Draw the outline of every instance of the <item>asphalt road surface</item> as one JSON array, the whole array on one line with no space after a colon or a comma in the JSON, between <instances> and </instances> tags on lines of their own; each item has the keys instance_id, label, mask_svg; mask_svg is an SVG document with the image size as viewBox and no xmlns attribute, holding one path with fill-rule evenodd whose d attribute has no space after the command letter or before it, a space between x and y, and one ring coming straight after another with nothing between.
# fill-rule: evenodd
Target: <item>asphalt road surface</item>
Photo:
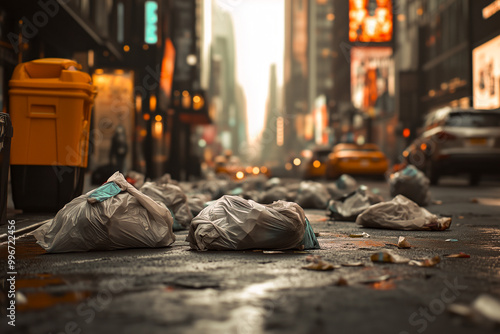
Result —
<instances>
[{"instance_id":1,"label":"asphalt road surface","mask_svg":"<svg viewBox=\"0 0 500 334\"><path fill-rule=\"evenodd\" d=\"M29 236L16 239L15 274L16 307L14 327L9 325L8 308L11 299L8 295L12 275L7 275L7 245L0 246L2 284L0 333L9 333L284 333L498 333L499 326L480 317L473 318L451 312L455 304L470 305L479 296L485 294L500 299L500 183L484 182L479 187L468 187L465 180L443 179L440 186L431 188L434 204L426 207L431 213L452 217L451 229L444 231L401 231L361 228L353 222L331 222L323 210L306 210L322 249L304 252L296 251L277 252L253 251L191 251L185 239L187 232L177 233L177 241L170 247L158 249L134 249L115 251L60 254L48 254ZM385 249L414 260L440 256L441 261L436 267L419 267L406 264L373 263L369 256ZM312 253L340 267L330 271L305 271L306 259ZM384 198L389 199L388 187L384 182L366 181L370 187L379 189ZM400 236L406 236L413 248L401 250L394 246ZM448 258L444 256L461 252L468 254L471 258ZM351 238L349 234L367 232L370 238ZM363 265L354 267L341 266L357 262Z\"/></svg>"}]
</instances>

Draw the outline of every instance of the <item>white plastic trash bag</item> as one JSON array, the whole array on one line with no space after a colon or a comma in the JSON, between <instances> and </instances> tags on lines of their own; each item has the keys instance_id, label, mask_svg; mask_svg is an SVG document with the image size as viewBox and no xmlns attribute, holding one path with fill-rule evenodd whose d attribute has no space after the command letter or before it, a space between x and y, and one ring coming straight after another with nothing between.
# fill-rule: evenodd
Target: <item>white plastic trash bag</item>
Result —
<instances>
[{"instance_id":1,"label":"white plastic trash bag","mask_svg":"<svg viewBox=\"0 0 500 334\"><path fill-rule=\"evenodd\" d=\"M449 228L451 224L451 218L447 217L440 218L425 209L420 207L414 202L402 195L398 195L393 200L376 204L371 206L358 216L356 223L366 227L382 228L400 230L444 230Z\"/></svg>"},{"instance_id":2,"label":"white plastic trash bag","mask_svg":"<svg viewBox=\"0 0 500 334\"><path fill-rule=\"evenodd\" d=\"M346 195L338 200L332 199L329 203L328 208L331 218L338 221L355 221L358 216L371 205L369 196L367 194L368 190L366 186L360 186L356 191Z\"/></svg>"},{"instance_id":3,"label":"white plastic trash bag","mask_svg":"<svg viewBox=\"0 0 500 334\"><path fill-rule=\"evenodd\" d=\"M234 250L257 249L274 249L278 250L291 249L303 249L306 224L306 219L303 209L297 204L292 202L278 201L268 205L263 205L250 200L246 200L237 196L231 196L225 195L201 211L199 215L192 220L187 239L192 249L201 250Z\"/></svg>"},{"instance_id":4,"label":"white plastic trash bag","mask_svg":"<svg viewBox=\"0 0 500 334\"><path fill-rule=\"evenodd\" d=\"M173 230L180 230L188 227L193 217L189 207L187 197L179 186L170 183L162 184L151 182L146 182L140 189L140 191L150 197L154 200L164 204L173 213L174 223Z\"/></svg>"},{"instance_id":5,"label":"white plastic trash bag","mask_svg":"<svg viewBox=\"0 0 500 334\"><path fill-rule=\"evenodd\" d=\"M408 165L407 167L400 171L390 175L389 183L391 196L403 195L410 199L421 206L425 206L429 204L431 199L429 180L422 172L412 165Z\"/></svg>"},{"instance_id":6,"label":"white plastic trash bag","mask_svg":"<svg viewBox=\"0 0 500 334\"><path fill-rule=\"evenodd\" d=\"M107 250L146 247L167 247L175 241L175 236L172 231L173 219L168 209L164 206L142 193L126 181L122 174L117 172L108 179L106 184L74 199L59 211L51 222L44 225L32 232L38 243L48 252L57 253L96 250Z\"/></svg>"},{"instance_id":7,"label":"white plastic trash bag","mask_svg":"<svg viewBox=\"0 0 500 334\"><path fill-rule=\"evenodd\" d=\"M330 198L330 196L326 188L323 184L317 182L309 181L302 181L296 197L296 201L302 208L321 209L326 209Z\"/></svg>"}]
</instances>

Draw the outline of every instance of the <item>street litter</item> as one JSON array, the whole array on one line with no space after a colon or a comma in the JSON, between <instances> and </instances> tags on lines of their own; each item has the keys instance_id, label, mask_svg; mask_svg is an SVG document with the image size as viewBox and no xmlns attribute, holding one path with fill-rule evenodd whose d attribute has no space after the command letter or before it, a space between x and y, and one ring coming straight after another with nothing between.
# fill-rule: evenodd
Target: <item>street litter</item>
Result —
<instances>
[{"instance_id":1,"label":"street litter","mask_svg":"<svg viewBox=\"0 0 500 334\"><path fill-rule=\"evenodd\" d=\"M145 175L138 172L133 171L129 171L126 175L126 179L127 181L138 189L144 184L145 180Z\"/></svg>"},{"instance_id":2,"label":"street litter","mask_svg":"<svg viewBox=\"0 0 500 334\"><path fill-rule=\"evenodd\" d=\"M429 180L422 172L412 165L409 165L401 171L391 174L389 179L390 191L391 196L403 195L421 206L429 205L431 197L430 193Z\"/></svg>"},{"instance_id":3,"label":"street litter","mask_svg":"<svg viewBox=\"0 0 500 334\"><path fill-rule=\"evenodd\" d=\"M259 203L264 204L270 204L276 201L281 200L286 200L288 193L288 191L286 187L280 186L276 186L264 192L264 193L259 201Z\"/></svg>"},{"instance_id":4,"label":"street litter","mask_svg":"<svg viewBox=\"0 0 500 334\"><path fill-rule=\"evenodd\" d=\"M361 186L355 191L349 194L348 194L337 200L333 199L329 201L328 208L330 217L334 220L343 221L355 221L359 214L365 210L370 207L371 203L366 193L366 186Z\"/></svg>"},{"instance_id":5,"label":"street litter","mask_svg":"<svg viewBox=\"0 0 500 334\"><path fill-rule=\"evenodd\" d=\"M437 205L441 205L444 203L440 200L435 200L431 202L433 203L431 204Z\"/></svg>"},{"instance_id":6,"label":"street litter","mask_svg":"<svg viewBox=\"0 0 500 334\"><path fill-rule=\"evenodd\" d=\"M397 195L393 200L376 204L371 206L358 216L356 223L365 227L382 228L400 230L437 230L441 231L449 228L451 224L451 218L447 217L440 218L425 209L420 207L414 202L402 195Z\"/></svg>"},{"instance_id":7,"label":"street litter","mask_svg":"<svg viewBox=\"0 0 500 334\"><path fill-rule=\"evenodd\" d=\"M441 259L439 256L434 256L434 257L429 259L425 259L421 261L412 260L407 264L423 267L433 267L439 263L440 263Z\"/></svg>"},{"instance_id":8,"label":"street litter","mask_svg":"<svg viewBox=\"0 0 500 334\"><path fill-rule=\"evenodd\" d=\"M405 237L401 236L400 236L398 240L398 245L397 243L398 248L403 249L407 249L412 247Z\"/></svg>"},{"instance_id":9,"label":"street litter","mask_svg":"<svg viewBox=\"0 0 500 334\"><path fill-rule=\"evenodd\" d=\"M263 205L250 200L246 200L240 197L225 195L204 209L192 220L186 241L190 243L191 248L204 251L209 250L234 250L257 249L277 250L296 249L319 249L319 244L302 208L294 202L278 201L268 205Z\"/></svg>"},{"instance_id":10,"label":"street litter","mask_svg":"<svg viewBox=\"0 0 500 334\"><path fill-rule=\"evenodd\" d=\"M345 278L341 277L340 277L335 284L337 286L348 286L349 284L347 280Z\"/></svg>"},{"instance_id":11,"label":"street litter","mask_svg":"<svg viewBox=\"0 0 500 334\"><path fill-rule=\"evenodd\" d=\"M170 183L162 184L154 182L146 182L140 189L140 191L154 200L164 204L171 212L174 220L173 229L175 231L185 229L188 227L193 217L187 202L187 197L179 186Z\"/></svg>"},{"instance_id":12,"label":"street litter","mask_svg":"<svg viewBox=\"0 0 500 334\"><path fill-rule=\"evenodd\" d=\"M197 215L202 211L205 206L205 205L210 199L209 195L203 194L195 194L191 195L187 195L187 200L189 208L193 217Z\"/></svg>"},{"instance_id":13,"label":"street litter","mask_svg":"<svg viewBox=\"0 0 500 334\"><path fill-rule=\"evenodd\" d=\"M396 254L388 250L383 251L372 254L370 258L372 262L393 263L407 263L410 261L409 259Z\"/></svg>"},{"instance_id":14,"label":"street litter","mask_svg":"<svg viewBox=\"0 0 500 334\"><path fill-rule=\"evenodd\" d=\"M458 242L458 239L447 239L444 241L449 242Z\"/></svg>"},{"instance_id":15,"label":"street litter","mask_svg":"<svg viewBox=\"0 0 500 334\"><path fill-rule=\"evenodd\" d=\"M486 294L482 294L473 301L471 305L457 304L453 304L449 305L448 310L450 312L461 316L466 317L480 324L484 325L488 325L488 321L491 324L500 324L500 301L494 297Z\"/></svg>"},{"instance_id":16,"label":"street litter","mask_svg":"<svg viewBox=\"0 0 500 334\"><path fill-rule=\"evenodd\" d=\"M332 270L340 268L340 266L335 265L329 262L325 261L319 256L313 256L308 256L305 260L311 263L307 265L302 267L303 269L321 271L325 271Z\"/></svg>"},{"instance_id":17,"label":"street litter","mask_svg":"<svg viewBox=\"0 0 500 334\"><path fill-rule=\"evenodd\" d=\"M320 183L311 181L301 181L300 186L296 199L296 203L303 208L320 209L327 209L328 203L330 196L324 185Z\"/></svg>"},{"instance_id":18,"label":"street litter","mask_svg":"<svg viewBox=\"0 0 500 334\"><path fill-rule=\"evenodd\" d=\"M462 252L460 252L456 254L450 254L445 256L445 257L450 258L470 258L470 255Z\"/></svg>"},{"instance_id":19,"label":"street litter","mask_svg":"<svg viewBox=\"0 0 500 334\"><path fill-rule=\"evenodd\" d=\"M342 190L346 190L346 192L350 192L354 190L358 187L357 184L356 180L351 176L346 174L342 174L335 182L337 188Z\"/></svg>"},{"instance_id":20,"label":"street litter","mask_svg":"<svg viewBox=\"0 0 500 334\"><path fill-rule=\"evenodd\" d=\"M368 238L371 236L368 233L364 232L360 233L353 233L349 234L349 237L354 238Z\"/></svg>"},{"instance_id":21,"label":"street litter","mask_svg":"<svg viewBox=\"0 0 500 334\"><path fill-rule=\"evenodd\" d=\"M360 267L364 266L364 263L362 262L352 262L348 263L342 263L342 266L347 267Z\"/></svg>"},{"instance_id":22,"label":"street litter","mask_svg":"<svg viewBox=\"0 0 500 334\"><path fill-rule=\"evenodd\" d=\"M355 191L358 187L356 180L349 175L343 174L333 183L326 184L326 188L329 194L332 199L340 199L345 195Z\"/></svg>"},{"instance_id":23,"label":"street litter","mask_svg":"<svg viewBox=\"0 0 500 334\"><path fill-rule=\"evenodd\" d=\"M30 233L37 239L38 244L48 252L57 253L96 250L107 250L146 247L167 247L175 241L175 236L172 229L173 219L168 209L141 192L127 182L122 174L116 172L108 180L106 184L74 199L58 212L52 221ZM117 186L122 191L117 194L110 193L108 189L116 189ZM109 182L115 185L109 186Z\"/></svg>"}]
</instances>

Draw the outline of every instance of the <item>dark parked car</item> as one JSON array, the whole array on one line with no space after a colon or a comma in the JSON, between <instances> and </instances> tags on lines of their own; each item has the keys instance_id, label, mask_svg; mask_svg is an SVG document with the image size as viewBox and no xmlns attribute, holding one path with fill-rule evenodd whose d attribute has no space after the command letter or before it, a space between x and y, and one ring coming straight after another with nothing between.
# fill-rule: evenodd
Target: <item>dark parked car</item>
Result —
<instances>
[{"instance_id":1,"label":"dark parked car","mask_svg":"<svg viewBox=\"0 0 500 334\"><path fill-rule=\"evenodd\" d=\"M469 175L469 184L478 185L482 174L500 174L500 110L484 110L443 108L427 115L422 134L403 152L405 162L414 165L423 171L430 180L431 184L437 184L440 176L465 173Z\"/></svg>"}]
</instances>

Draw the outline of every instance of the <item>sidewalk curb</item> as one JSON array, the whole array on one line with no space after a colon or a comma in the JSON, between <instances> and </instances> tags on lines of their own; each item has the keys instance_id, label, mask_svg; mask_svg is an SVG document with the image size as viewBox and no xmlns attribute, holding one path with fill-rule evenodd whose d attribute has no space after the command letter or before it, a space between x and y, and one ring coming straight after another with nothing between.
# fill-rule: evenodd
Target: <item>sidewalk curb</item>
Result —
<instances>
[{"instance_id":1,"label":"sidewalk curb","mask_svg":"<svg viewBox=\"0 0 500 334\"><path fill-rule=\"evenodd\" d=\"M45 224L52 220L53 219L49 219L40 222L34 223L31 225L27 226L15 231L14 234L16 238L17 238L21 237L30 232ZM0 243L7 241L9 233L5 233L0 235Z\"/></svg>"}]
</instances>

